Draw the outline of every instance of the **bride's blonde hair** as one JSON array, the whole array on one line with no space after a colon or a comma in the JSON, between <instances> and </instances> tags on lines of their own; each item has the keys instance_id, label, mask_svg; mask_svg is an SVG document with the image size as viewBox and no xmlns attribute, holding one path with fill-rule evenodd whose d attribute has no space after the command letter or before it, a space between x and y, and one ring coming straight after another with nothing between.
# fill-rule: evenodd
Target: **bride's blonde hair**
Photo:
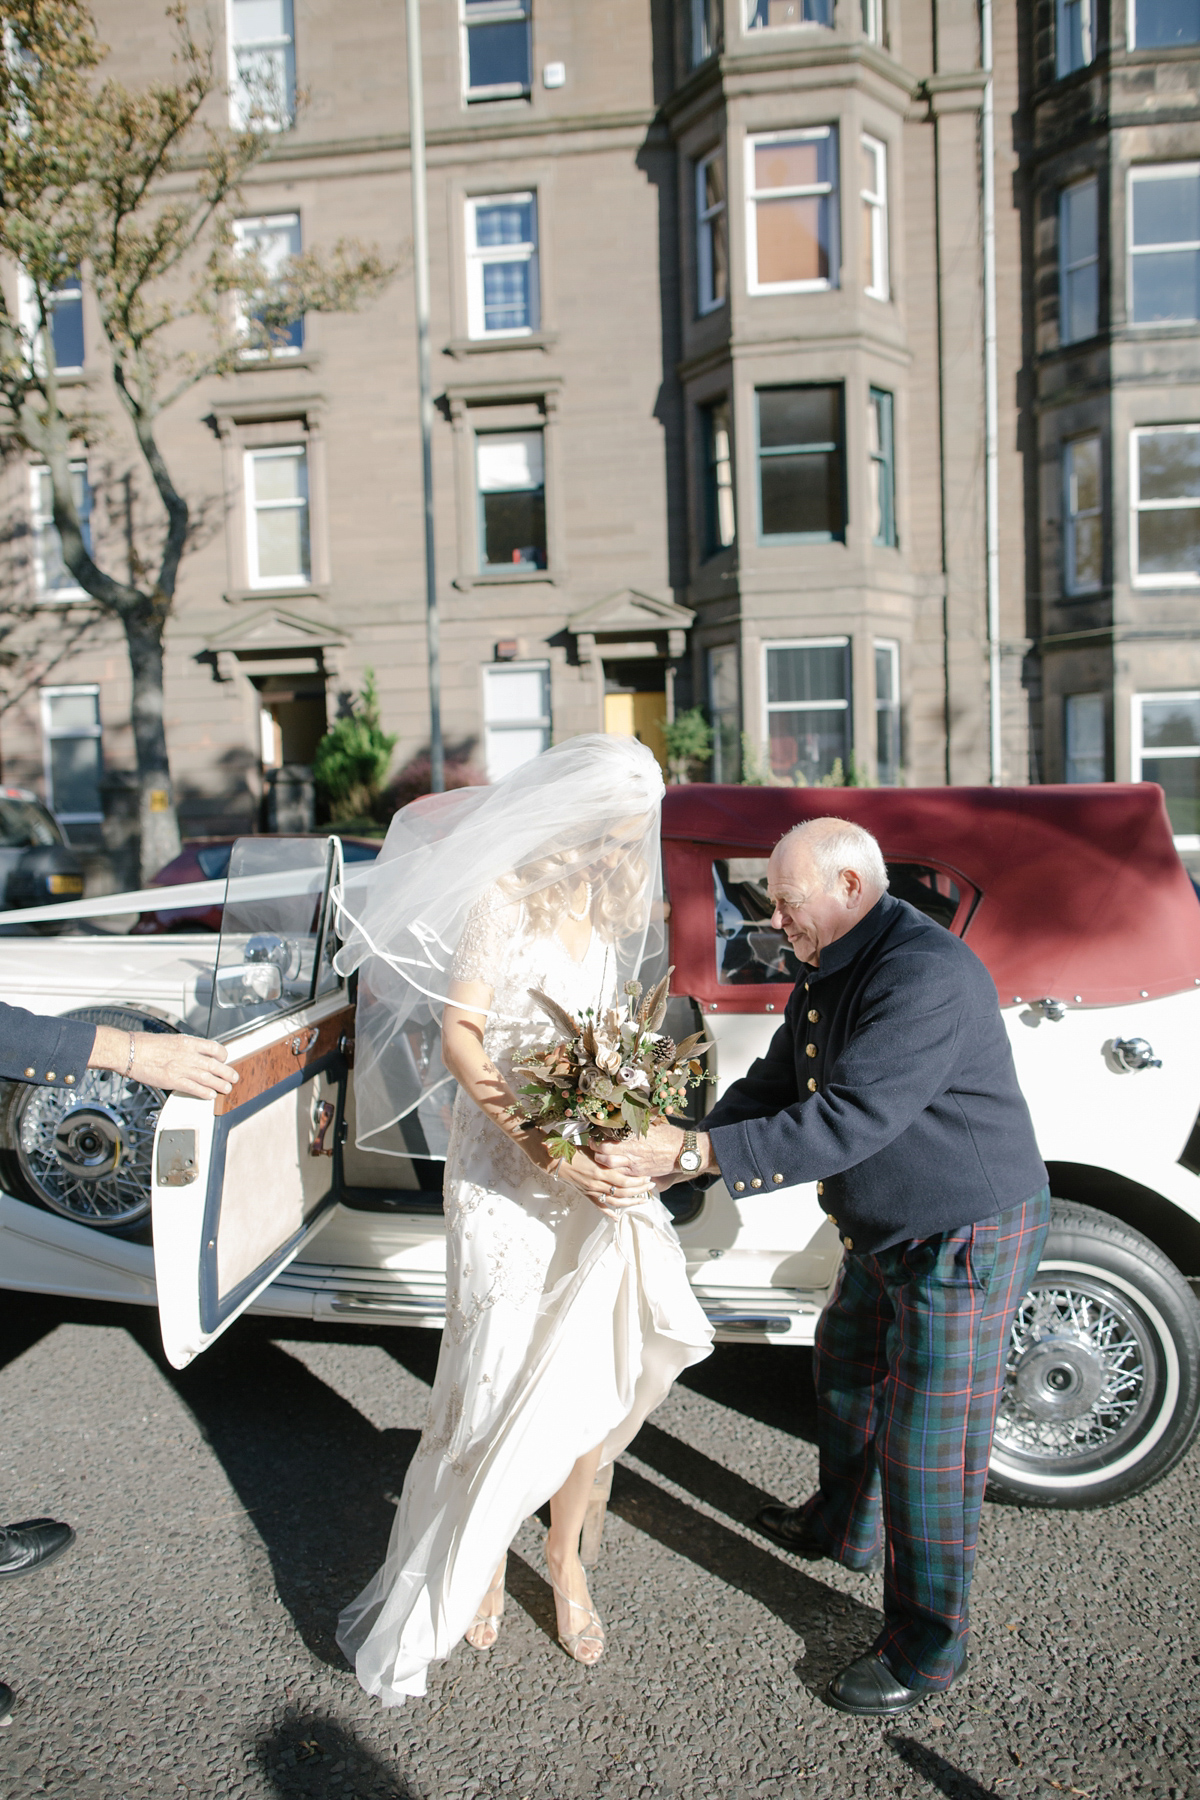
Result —
<instances>
[{"instance_id":1,"label":"bride's blonde hair","mask_svg":"<svg viewBox=\"0 0 1200 1800\"><path fill-rule=\"evenodd\" d=\"M649 865L640 849L630 848L615 867L606 869L599 880L591 880L588 872L594 865L583 847L567 862L562 854L550 855L524 864L498 884L507 895L522 902L531 925L540 933L551 933L570 916L572 891L582 879L591 885L590 912L593 927L610 941L645 929ZM600 853L603 841L592 848Z\"/></svg>"}]
</instances>

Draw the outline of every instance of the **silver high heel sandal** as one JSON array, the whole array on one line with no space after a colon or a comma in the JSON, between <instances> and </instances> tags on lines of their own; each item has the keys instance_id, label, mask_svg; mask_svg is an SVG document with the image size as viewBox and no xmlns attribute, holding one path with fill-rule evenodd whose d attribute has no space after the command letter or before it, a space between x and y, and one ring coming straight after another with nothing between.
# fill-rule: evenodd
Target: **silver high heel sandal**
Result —
<instances>
[{"instance_id":1,"label":"silver high heel sandal","mask_svg":"<svg viewBox=\"0 0 1200 1800\"><path fill-rule=\"evenodd\" d=\"M571 1608L588 1615L589 1623L577 1632L566 1631L563 1627L556 1603L559 1642L572 1658L586 1667L594 1666L600 1659L606 1647L604 1627L598 1615L592 1607L573 1600L550 1578L555 1597L565 1602L567 1608L566 1617L569 1621ZM594 1646L594 1653L583 1653L586 1646Z\"/></svg>"},{"instance_id":2,"label":"silver high heel sandal","mask_svg":"<svg viewBox=\"0 0 1200 1800\"><path fill-rule=\"evenodd\" d=\"M467 1642L480 1651L490 1650L497 1641L504 1611L505 1591L504 1574L487 1592L474 1619L464 1635ZM485 1642L479 1642L471 1634L477 1631L490 1634ZM499 1595L499 1607L495 1607L494 1600ZM490 1601L492 1605L491 1610L485 1610Z\"/></svg>"}]
</instances>

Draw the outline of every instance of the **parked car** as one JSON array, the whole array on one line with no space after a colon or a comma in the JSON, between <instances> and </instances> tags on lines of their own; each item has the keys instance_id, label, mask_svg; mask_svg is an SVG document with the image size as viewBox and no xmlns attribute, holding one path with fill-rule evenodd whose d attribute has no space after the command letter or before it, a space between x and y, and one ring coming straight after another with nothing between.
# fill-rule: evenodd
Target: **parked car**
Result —
<instances>
[{"instance_id":1,"label":"parked car","mask_svg":"<svg viewBox=\"0 0 1200 1800\"><path fill-rule=\"evenodd\" d=\"M84 894L84 868L76 851L72 849L58 820L32 792L16 787L0 787L0 890L7 909L34 907Z\"/></svg>"},{"instance_id":2,"label":"parked car","mask_svg":"<svg viewBox=\"0 0 1200 1800\"><path fill-rule=\"evenodd\" d=\"M150 881L152 887L165 887L226 879L235 838L186 839L180 853L163 867ZM217 901L208 906L159 909L140 913L131 930L132 935L201 931L220 932L223 905ZM383 841L354 837L341 837L344 861L348 863L373 860L379 853Z\"/></svg>"},{"instance_id":3,"label":"parked car","mask_svg":"<svg viewBox=\"0 0 1200 1800\"><path fill-rule=\"evenodd\" d=\"M1159 1478L1182 1457L1200 1422L1200 1267L1200 903L1174 849L1161 791L1153 785L971 790L803 790L695 785L668 791L662 829L675 995L668 1027L677 1037L703 1023L719 1092L764 1049L786 1004L795 965L770 921L765 858L782 831L801 818L834 811L862 822L881 839L893 890L966 939L992 973L1057 1200L1047 1252L1016 1317L992 1464L993 1490L1032 1504L1081 1507L1127 1497ZM73 1094L15 1086L1 1109L0 1281L9 1287L157 1304L168 1358L183 1367L246 1310L282 1316L441 1327L445 1300L445 1259L436 1161L450 1091L403 1127L416 1160L361 1153L354 1144L353 1001L333 969L329 886L337 851L318 840L243 839L232 852L221 936L83 939L0 947L0 994L119 1023L207 1031L228 1041L242 1080L215 1106L97 1074ZM677 1187L668 1195L696 1293L722 1341L809 1345L843 1252L811 1184L735 1199L720 1182L706 1192Z\"/></svg>"}]
</instances>

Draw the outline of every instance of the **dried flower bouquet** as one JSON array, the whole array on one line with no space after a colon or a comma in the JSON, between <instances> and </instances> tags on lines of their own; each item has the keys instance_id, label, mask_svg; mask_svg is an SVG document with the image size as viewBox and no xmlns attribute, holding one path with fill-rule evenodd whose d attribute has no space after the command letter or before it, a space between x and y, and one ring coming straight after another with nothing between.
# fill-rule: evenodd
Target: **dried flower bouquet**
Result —
<instances>
[{"instance_id":1,"label":"dried flower bouquet","mask_svg":"<svg viewBox=\"0 0 1200 1800\"><path fill-rule=\"evenodd\" d=\"M595 1014L591 1008L577 1019L540 990L530 990L531 997L566 1036L548 1045L524 1053L513 1065L524 1100L510 1111L525 1118L528 1127L544 1131L551 1153L571 1160L580 1145L645 1135L649 1126L682 1109L688 1089L708 1080L699 1058L711 1047L699 1031L678 1044L662 1030L672 970L643 997L640 982L626 983L626 1004Z\"/></svg>"}]
</instances>

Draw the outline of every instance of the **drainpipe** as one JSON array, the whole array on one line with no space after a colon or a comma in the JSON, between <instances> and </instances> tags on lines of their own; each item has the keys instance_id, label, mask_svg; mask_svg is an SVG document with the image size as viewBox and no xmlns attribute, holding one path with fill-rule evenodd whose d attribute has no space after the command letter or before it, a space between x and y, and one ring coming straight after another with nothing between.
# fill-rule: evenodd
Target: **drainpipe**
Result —
<instances>
[{"instance_id":1,"label":"drainpipe","mask_svg":"<svg viewBox=\"0 0 1200 1800\"><path fill-rule=\"evenodd\" d=\"M983 97L981 159L982 163L984 331L985 505L986 586L989 711L989 779L992 786L1001 784L1002 775L1000 618L999 613L998 478L998 400L996 294L993 41L993 0L982 0L980 13L982 68L986 78Z\"/></svg>"}]
</instances>

